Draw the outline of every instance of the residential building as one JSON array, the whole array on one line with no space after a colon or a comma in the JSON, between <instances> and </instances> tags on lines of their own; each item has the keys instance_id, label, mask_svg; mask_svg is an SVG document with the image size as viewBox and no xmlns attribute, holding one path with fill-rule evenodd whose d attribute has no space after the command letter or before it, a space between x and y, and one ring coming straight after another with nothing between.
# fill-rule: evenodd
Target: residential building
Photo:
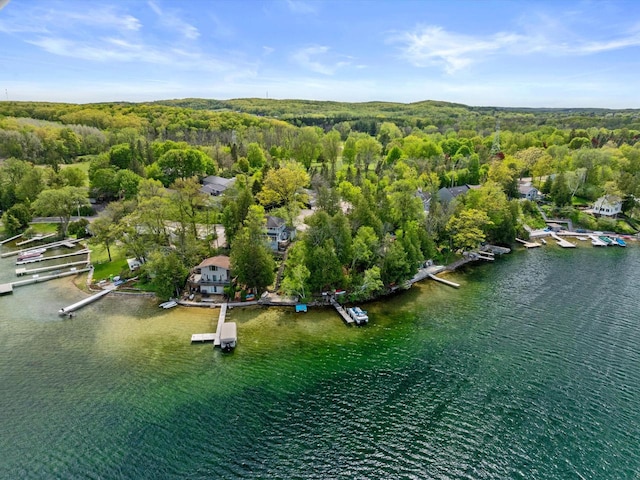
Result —
<instances>
[{"instance_id":1,"label":"residential building","mask_svg":"<svg viewBox=\"0 0 640 480\"><path fill-rule=\"evenodd\" d=\"M461 195L465 194L471 189L476 189L480 187L479 185L470 185L466 184L461 186L449 187L450 188L445 187L441 188L438 192L438 196L439 200L443 203L449 203L455 198Z\"/></svg>"},{"instance_id":2,"label":"residential building","mask_svg":"<svg viewBox=\"0 0 640 480\"><path fill-rule=\"evenodd\" d=\"M520 198L535 201L540 198L540 191L529 182L523 182L518 184L518 189Z\"/></svg>"},{"instance_id":3,"label":"residential building","mask_svg":"<svg viewBox=\"0 0 640 480\"><path fill-rule=\"evenodd\" d=\"M285 248L289 241L295 237L295 230L287 227L284 219L277 217L266 215L266 232L268 244L272 251L277 251Z\"/></svg>"},{"instance_id":4,"label":"residential building","mask_svg":"<svg viewBox=\"0 0 640 480\"><path fill-rule=\"evenodd\" d=\"M198 292L206 294L224 294L224 287L231 283L230 268L230 260L228 256L220 255L219 256L211 257L204 260L196 267L190 275L188 282L190 292Z\"/></svg>"},{"instance_id":5,"label":"residential building","mask_svg":"<svg viewBox=\"0 0 640 480\"><path fill-rule=\"evenodd\" d=\"M599 198L594 204L592 210L593 214L598 215L610 217L614 217L622 211L622 201L620 197L613 195L606 195Z\"/></svg>"},{"instance_id":6,"label":"residential building","mask_svg":"<svg viewBox=\"0 0 640 480\"><path fill-rule=\"evenodd\" d=\"M200 189L201 192L210 195L217 196L221 194L235 183L236 178L225 178L213 175L203 178L203 185Z\"/></svg>"}]
</instances>

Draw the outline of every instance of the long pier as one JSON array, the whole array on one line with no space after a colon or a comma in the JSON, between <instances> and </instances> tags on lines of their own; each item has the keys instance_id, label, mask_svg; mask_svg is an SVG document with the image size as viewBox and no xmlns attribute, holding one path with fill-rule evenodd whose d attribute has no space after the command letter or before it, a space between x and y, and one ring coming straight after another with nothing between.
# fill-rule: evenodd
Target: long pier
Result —
<instances>
[{"instance_id":1,"label":"long pier","mask_svg":"<svg viewBox=\"0 0 640 480\"><path fill-rule=\"evenodd\" d=\"M106 295L112 291L116 289L116 287L112 287L101 291L91 296L86 298L66 307L61 308L58 313L61 315L66 315L71 313L93 302Z\"/></svg>"},{"instance_id":2,"label":"long pier","mask_svg":"<svg viewBox=\"0 0 640 480\"><path fill-rule=\"evenodd\" d=\"M75 244L81 241L83 239L68 239L66 240L62 240L38 246L37 248L55 248L60 246L64 246L70 248ZM0 258L4 258L12 256L16 256L34 249L35 247L23 249L2 253L0 256Z\"/></svg>"},{"instance_id":3,"label":"long pier","mask_svg":"<svg viewBox=\"0 0 640 480\"><path fill-rule=\"evenodd\" d=\"M90 267L78 270L72 270L51 275L45 276L34 275L32 278L9 283L4 284L0 284L0 295L12 293L14 288L27 285L43 282L68 276L86 272L92 269Z\"/></svg>"},{"instance_id":4,"label":"long pier","mask_svg":"<svg viewBox=\"0 0 640 480\"><path fill-rule=\"evenodd\" d=\"M21 237L23 235L22 233L17 235L16 235L9 238L5 239L1 241L0 240L0 245L4 245L4 244Z\"/></svg>"},{"instance_id":5,"label":"long pier","mask_svg":"<svg viewBox=\"0 0 640 480\"><path fill-rule=\"evenodd\" d=\"M43 267L31 269L21 268L16 269L16 275L19 276L34 274L38 274L44 272L72 267L80 265L86 265L90 262L86 260L84 261L72 262L64 264L54 265Z\"/></svg>"},{"instance_id":6,"label":"long pier","mask_svg":"<svg viewBox=\"0 0 640 480\"><path fill-rule=\"evenodd\" d=\"M345 322L349 325L355 323L355 321L350 317L342 306L333 298L331 298L330 301L331 304L336 310Z\"/></svg>"},{"instance_id":7,"label":"long pier","mask_svg":"<svg viewBox=\"0 0 640 480\"><path fill-rule=\"evenodd\" d=\"M454 282L438 277L437 276L433 274L429 274L428 277L434 280L450 286L455 288L459 288L461 286L460 285Z\"/></svg>"},{"instance_id":8,"label":"long pier","mask_svg":"<svg viewBox=\"0 0 640 480\"><path fill-rule=\"evenodd\" d=\"M28 244L33 242L40 241L45 239L50 238L56 235L56 233L50 233L48 234L35 236L20 242L16 242L16 246L20 246Z\"/></svg>"},{"instance_id":9,"label":"long pier","mask_svg":"<svg viewBox=\"0 0 640 480\"><path fill-rule=\"evenodd\" d=\"M223 303L221 306L218 320L217 325L214 342L214 347L221 345L220 339L222 327L225 321L228 305L227 303Z\"/></svg>"},{"instance_id":10,"label":"long pier","mask_svg":"<svg viewBox=\"0 0 640 480\"><path fill-rule=\"evenodd\" d=\"M85 249L79 251L68 254L57 255L53 256L33 258L29 259L24 259L26 260L16 262L16 265L21 265L39 262L58 259L87 254L91 251L89 249Z\"/></svg>"}]
</instances>

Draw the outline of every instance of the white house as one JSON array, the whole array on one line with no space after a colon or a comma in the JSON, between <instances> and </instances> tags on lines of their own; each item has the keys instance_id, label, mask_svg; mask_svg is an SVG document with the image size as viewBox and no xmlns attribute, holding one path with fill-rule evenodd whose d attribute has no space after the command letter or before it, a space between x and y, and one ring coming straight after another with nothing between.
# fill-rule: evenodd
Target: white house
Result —
<instances>
[{"instance_id":1,"label":"white house","mask_svg":"<svg viewBox=\"0 0 640 480\"><path fill-rule=\"evenodd\" d=\"M593 214L610 217L614 217L622 211L622 200L618 197L614 195L606 195L599 198L594 204L592 210Z\"/></svg>"},{"instance_id":2,"label":"white house","mask_svg":"<svg viewBox=\"0 0 640 480\"><path fill-rule=\"evenodd\" d=\"M204 260L196 267L190 276L188 282L190 291L208 294L223 294L225 286L229 285L231 281L230 272L230 260L228 256L220 255L219 256L211 257Z\"/></svg>"},{"instance_id":3,"label":"white house","mask_svg":"<svg viewBox=\"0 0 640 480\"><path fill-rule=\"evenodd\" d=\"M295 230L287 228L285 220L281 218L267 215L266 218L266 232L268 244L271 250L275 251L286 248L287 243L295 237Z\"/></svg>"}]
</instances>

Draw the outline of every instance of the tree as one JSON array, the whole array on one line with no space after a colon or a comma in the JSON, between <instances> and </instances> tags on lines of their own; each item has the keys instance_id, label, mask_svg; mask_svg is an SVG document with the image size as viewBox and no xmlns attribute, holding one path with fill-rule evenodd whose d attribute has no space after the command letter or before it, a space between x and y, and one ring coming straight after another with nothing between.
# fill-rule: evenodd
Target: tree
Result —
<instances>
[{"instance_id":1,"label":"tree","mask_svg":"<svg viewBox=\"0 0 640 480\"><path fill-rule=\"evenodd\" d=\"M315 127L303 127L298 133L293 146L293 152L294 158L303 164L308 169L312 163L316 161L321 151L321 145L317 130Z\"/></svg>"},{"instance_id":2,"label":"tree","mask_svg":"<svg viewBox=\"0 0 640 480\"><path fill-rule=\"evenodd\" d=\"M384 284L381 278L381 269L376 265L365 271L360 285L354 288L354 292L351 296L352 301L360 301L370 299L383 290Z\"/></svg>"},{"instance_id":3,"label":"tree","mask_svg":"<svg viewBox=\"0 0 640 480\"><path fill-rule=\"evenodd\" d=\"M130 168L133 160L133 152L129 143L121 143L123 144L113 145L109 151L109 160L112 165L120 169L126 169Z\"/></svg>"},{"instance_id":4,"label":"tree","mask_svg":"<svg viewBox=\"0 0 640 480\"><path fill-rule=\"evenodd\" d=\"M34 211L40 215L45 216L54 216L59 218L60 224L61 235L66 237L69 221L72 215L77 212L80 208L89 204L86 189L68 186L58 189L52 189L41 191L33 205Z\"/></svg>"},{"instance_id":5,"label":"tree","mask_svg":"<svg viewBox=\"0 0 640 480\"><path fill-rule=\"evenodd\" d=\"M266 158L264 152L258 143L253 142L249 144L247 148L247 159L250 167L254 169L258 169L262 167L266 162Z\"/></svg>"},{"instance_id":6,"label":"tree","mask_svg":"<svg viewBox=\"0 0 640 480\"><path fill-rule=\"evenodd\" d=\"M340 133L336 130L332 130L323 136L321 143L322 143L322 151L324 159L328 161L331 165L335 165L340 152L340 148L341 142Z\"/></svg>"},{"instance_id":7,"label":"tree","mask_svg":"<svg viewBox=\"0 0 640 480\"><path fill-rule=\"evenodd\" d=\"M193 148L186 148L182 149L170 149L159 158L157 162L165 177L167 184L171 184L178 178L186 179L195 176L200 176L215 169L213 162L205 153L200 150Z\"/></svg>"},{"instance_id":8,"label":"tree","mask_svg":"<svg viewBox=\"0 0 640 480\"><path fill-rule=\"evenodd\" d=\"M121 233L121 229L118 223L114 221L113 215L107 210L97 218L90 224L90 229L96 241L103 244L108 254L109 262L113 261L112 260L110 249Z\"/></svg>"},{"instance_id":9,"label":"tree","mask_svg":"<svg viewBox=\"0 0 640 480\"><path fill-rule=\"evenodd\" d=\"M237 234L231 245L230 263L232 272L236 276L239 283L245 285L249 288L255 288L259 293L274 282L275 263L266 242L264 210L261 206L251 206L243 227Z\"/></svg>"},{"instance_id":10,"label":"tree","mask_svg":"<svg viewBox=\"0 0 640 480\"><path fill-rule=\"evenodd\" d=\"M152 253L149 260L143 265L143 270L151 276L157 295L162 299L168 299L174 295L178 296L180 290L184 285L189 272L188 268L182 263L176 251L163 249Z\"/></svg>"},{"instance_id":11,"label":"tree","mask_svg":"<svg viewBox=\"0 0 640 480\"><path fill-rule=\"evenodd\" d=\"M301 165L296 162L288 162L282 168L269 170L263 182L263 189L258 195L258 199L263 206L282 206L291 213L298 208L301 198L301 189L309 183L309 176L305 171ZM295 215L290 215L291 219Z\"/></svg>"},{"instance_id":12,"label":"tree","mask_svg":"<svg viewBox=\"0 0 640 480\"><path fill-rule=\"evenodd\" d=\"M294 266L293 266L285 277L282 282L282 288L287 295L294 295L302 298L306 297L306 284L310 276L310 270L303 264L299 264Z\"/></svg>"},{"instance_id":13,"label":"tree","mask_svg":"<svg viewBox=\"0 0 640 480\"><path fill-rule=\"evenodd\" d=\"M361 226L357 231L352 243L352 257L351 268L352 270L358 265L365 267L370 266L374 259L379 244L379 240L373 228L366 226Z\"/></svg>"},{"instance_id":14,"label":"tree","mask_svg":"<svg viewBox=\"0 0 640 480\"><path fill-rule=\"evenodd\" d=\"M483 229L488 225L492 224L488 216L484 211L473 209L465 209L458 214L451 217L446 227L451 237L452 244L455 249L471 250L478 247L478 245L484 241L486 237Z\"/></svg>"},{"instance_id":15,"label":"tree","mask_svg":"<svg viewBox=\"0 0 640 480\"><path fill-rule=\"evenodd\" d=\"M566 206L571 204L571 192L567 184L565 176L563 172L562 172L556 176L556 177L550 192L550 195L554 202L558 207Z\"/></svg>"},{"instance_id":16,"label":"tree","mask_svg":"<svg viewBox=\"0 0 640 480\"><path fill-rule=\"evenodd\" d=\"M381 271L381 278L386 285L399 284L411 277L411 266L408 260L407 255L401 243L394 240L389 234L385 239L383 253Z\"/></svg>"},{"instance_id":17,"label":"tree","mask_svg":"<svg viewBox=\"0 0 640 480\"><path fill-rule=\"evenodd\" d=\"M365 172L367 171L371 163L379 158L383 147L380 144L375 138L369 136L365 136L357 140L356 145L356 161L363 167Z\"/></svg>"},{"instance_id":18,"label":"tree","mask_svg":"<svg viewBox=\"0 0 640 480\"><path fill-rule=\"evenodd\" d=\"M29 224L32 218L32 216L28 208L23 204L19 203L14 205L5 212L2 218L2 223L3 221L5 231L8 235L12 236L25 229Z\"/></svg>"},{"instance_id":19,"label":"tree","mask_svg":"<svg viewBox=\"0 0 640 480\"><path fill-rule=\"evenodd\" d=\"M64 185L78 187L85 187L87 182L87 174L82 170L78 167L69 167L61 169L59 174L63 181Z\"/></svg>"}]
</instances>

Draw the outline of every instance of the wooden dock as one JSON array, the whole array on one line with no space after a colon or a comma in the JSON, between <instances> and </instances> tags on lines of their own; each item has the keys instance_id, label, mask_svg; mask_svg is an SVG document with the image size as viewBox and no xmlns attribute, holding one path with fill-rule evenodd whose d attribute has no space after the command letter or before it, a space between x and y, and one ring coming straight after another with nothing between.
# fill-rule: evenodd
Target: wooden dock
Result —
<instances>
[{"instance_id":1,"label":"wooden dock","mask_svg":"<svg viewBox=\"0 0 640 480\"><path fill-rule=\"evenodd\" d=\"M220 346L220 336L222 328L223 323L225 322L228 305L226 302L221 305L215 336L216 335L214 342L214 347Z\"/></svg>"},{"instance_id":2,"label":"wooden dock","mask_svg":"<svg viewBox=\"0 0 640 480\"><path fill-rule=\"evenodd\" d=\"M607 246L607 243L603 241L595 235L591 235L587 236L591 239L591 242L593 246Z\"/></svg>"},{"instance_id":3,"label":"wooden dock","mask_svg":"<svg viewBox=\"0 0 640 480\"><path fill-rule=\"evenodd\" d=\"M204 333L200 334L192 334L191 338L191 342L193 343L198 342L202 343L207 342L215 342L215 341L217 337L215 333Z\"/></svg>"},{"instance_id":4,"label":"wooden dock","mask_svg":"<svg viewBox=\"0 0 640 480\"><path fill-rule=\"evenodd\" d=\"M89 254L90 250L86 249L68 254L57 255L53 256L33 258L29 259L26 259L22 261L17 261L15 265L21 265L57 259L64 258L81 255Z\"/></svg>"},{"instance_id":5,"label":"wooden dock","mask_svg":"<svg viewBox=\"0 0 640 480\"><path fill-rule=\"evenodd\" d=\"M0 284L0 295L4 295L9 294L13 292L13 287L12 283L8 283L4 284Z\"/></svg>"},{"instance_id":6,"label":"wooden dock","mask_svg":"<svg viewBox=\"0 0 640 480\"><path fill-rule=\"evenodd\" d=\"M50 233L48 234L35 236L29 239L19 242L16 243L16 246L20 246L28 244L33 242L40 241L45 239L50 238L56 235L56 233Z\"/></svg>"},{"instance_id":7,"label":"wooden dock","mask_svg":"<svg viewBox=\"0 0 640 480\"><path fill-rule=\"evenodd\" d=\"M67 239L46 244L35 247L28 248L2 253L0 256L0 258L4 258L12 256L16 256L31 250L35 248L55 248L60 246L64 246L68 248L72 248L72 247L83 239Z\"/></svg>"},{"instance_id":8,"label":"wooden dock","mask_svg":"<svg viewBox=\"0 0 640 480\"><path fill-rule=\"evenodd\" d=\"M515 240L523 244L526 249L541 247L541 244L537 242L530 242L517 238Z\"/></svg>"},{"instance_id":9,"label":"wooden dock","mask_svg":"<svg viewBox=\"0 0 640 480\"><path fill-rule=\"evenodd\" d=\"M437 276L433 274L429 274L428 276L432 279L439 282L450 286L455 288L459 288L461 286L460 285L454 282L438 277Z\"/></svg>"},{"instance_id":10,"label":"wooden dock","mask_svg":"<svg viewBox=\"0 0 640 480\"><path fill-rule=\"evenodd\" d=\"M16 275L19 276L34 274L37 274L49 271L63 269L81 265L86 265L89 263L87 259L84 261L72 262L64 264L54 265L43 267L31 269L21 268L16 269Z\"/></svg>"},{"instance_id":11,"label":"wooden dock","mask_svg":"<svg viewBox=\"0 0 640 480\"><path fill-rule=\"evenodd\" d=\"M4 245L4 244L21 237L23 235L22 233L17 235L16 235L9 238L5 239L1 241L0 240L0 245Z\"/></svg>"},{"instance_id":12,"label":"wooden dock","mask_svg":"<svg viewBox=\"0 0 640 480\"><path fill-rule=\"evenodd\" d=\"M550 235L557 241L558 245L562 247L563 248L574 248L577 246L576 245L568 241L563 239L554 232L550 232Z\"/></svg>"},{"instance_id":13,"label":"wooden dock","mask_svg":"<svg viewBox=\"0 0 640 480\"><path fill-rule=\"evenodd\" d=\"M84 269L76 270L72 270L68 271L46 276L33 275L33 277L28 279L18 281L0 285L0 294L5 294L12 293L14 288L27 285L43 282L68 276L75 275L86 272L90 270L90 268L86 268Z\"/></svg>"},{"instance_id":14,"label":"wooden dock","mask_svg":"<svg viewBox=\"0 0 640 480\"><path fill-rule=\"evenodd\" d=\"M331 304L336 310L340 315L345 322L349 325L354 324L355 322L348 314L344 308L333 298L331 298L330 301Z\"/></svg>"}]
</instances>

